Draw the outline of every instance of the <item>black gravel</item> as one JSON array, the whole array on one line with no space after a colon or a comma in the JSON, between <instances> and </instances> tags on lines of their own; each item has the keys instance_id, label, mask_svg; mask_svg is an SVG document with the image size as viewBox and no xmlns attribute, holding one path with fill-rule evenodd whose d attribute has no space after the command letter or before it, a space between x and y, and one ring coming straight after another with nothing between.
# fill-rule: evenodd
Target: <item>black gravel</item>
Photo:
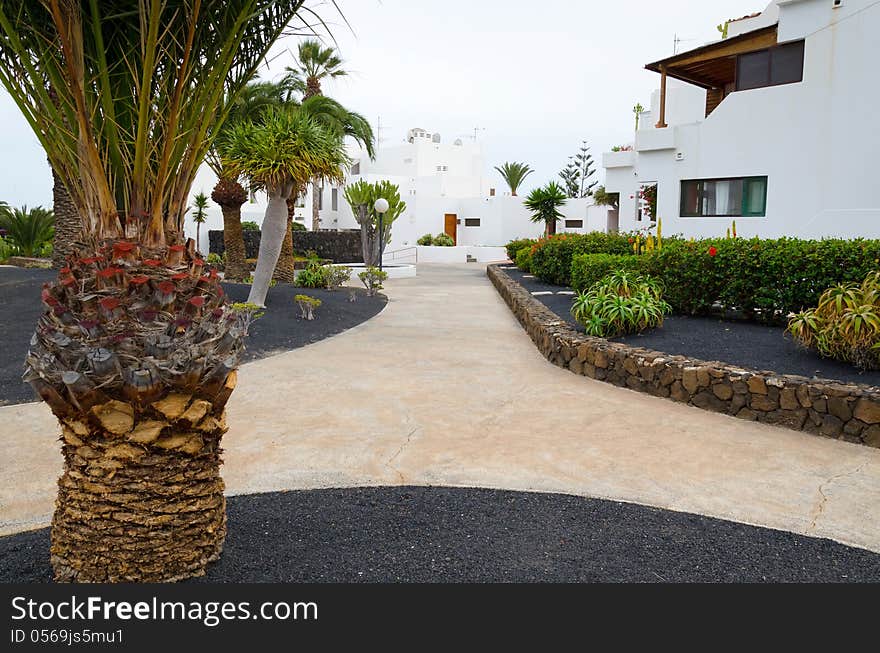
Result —
<instances>
[{"instance_id":1,"label":"black gravel","mask_svg":"<svg viewBox=\"0 0 880 653\"><path fill-rule=\"evenodd\" d=\"M628 335L614 340L645 348L710 361L720 361L749 368L856 383L880 386L880 371L861 372L851 365L830 359L825 359L799 346L785 333L783 328L739 321L727 321L715 318L674 315L666 318L662 327L639 334ZM535 278L529 278L519 269L509 269L504 271L531 292L551 291L553 295L539 295L533 296L582 333L583 329L572 317L569 310L574 296L555 294L570 289L548 284Z\"/></svg>"},{"instance_id":2,"label":"black gravel","mask_svg":"<svg viewBox=\"0 0 880 653\"><path fill-rule=\"evenodd\" d=\"M797 582L880 582L880 555L825 540L694 515L616 502L571 496L474 489L406 487L387 487L286 492L234 497L229 500L229 532L224 554L201 582ZM48 528L0 538L0 582L48 582L51 578L48 557Z\"/></svg>"},{"instance_id":3,"label":"black gravel","mask_svg":"<svg viewBox=\"0 0 880 653\"><path fill-rule=\"evenodd\" d=\"M388 299L383 296L368 297L362 289L345 288L335 291L297 288L289 285L279 285L269 290L266 315L255 322L251 329L243 359L246 362L303 346L342 332L367 320L381 311ZM42 312L40 289L42 284L55 278L57 274L52 270L0 267L0 387L0 405L36 401L32 388L21 381L24 360L35 325ZM312 321L303 320L293 298L297 294L305 294L321 299L322 305L316 312L316 319ZM246 301L250 286L242 284L225 283L224 289L233 301ZM357 301L350 301L353 292Z\"/></svg>"}]
</instances>

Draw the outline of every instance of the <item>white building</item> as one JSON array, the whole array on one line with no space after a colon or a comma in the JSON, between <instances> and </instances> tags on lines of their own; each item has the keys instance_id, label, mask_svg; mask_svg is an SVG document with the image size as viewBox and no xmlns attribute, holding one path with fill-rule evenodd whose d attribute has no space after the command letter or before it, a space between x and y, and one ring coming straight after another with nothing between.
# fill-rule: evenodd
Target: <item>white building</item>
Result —
<instances>
[{"instance_id":1,"label":"white building","mask_svg":"<svg viewBox=\"0 0 880 653\"><path fill-rule=\"evenodd\" d=\"M530 222L530 212L522 205L523 197L513 197L495 171L495 183L490 182L481 144L475 140L458 139L451 143L444 142L441 136L419 128L409 130L403 142L378 149L375 160L370 160L365 152L352 147L350 154L353 162L346 183L362 179L371 182L387 180L396 185L408 208L393 224L391 242L385 251L389 254L414 247L418 238L426 234L448 233L461 246L500 246L515 238L540 236L544 226ZM567 217L558 223L558 232L582 232L604 230L607 210L603 207L594 207L589 199L570 200L560 209ZM321 229L357 229L358 225L344 197L344 188L329 184L322 189L319 212ZM264 193L257 193L242 208L242 220L262 221L266 202ZM295 220L312 229L312 188L298 200ZM222 216L218 207L211 202L208 221L201 229L201 250L207 252L207 233L209 229L222 229ZM203 167L192 189L193 195L201 191L209 195L217 180L207 167ZM188 216L186 227L187 233L194 237L195 228Z\"/></svg>"},{"instance_id":2,"label":"white building","mask_svg":"<svg viewBox=\"0 0 880 653\"><path fill-rule=\"evenodd\" d=\"M643 113L631 150L603 154L607 192L620 192L619 225L621 231L646 227L651 221L639 196L641 188L657 185L657 213L663 221L664 233L691 236L723 236L735 218L739 235L770 237L880 237L880 198L875 185L875 162L880 143L876 114L880 98L877 69L880 52L880 4L875 0L775 0L761 13L730 22L726 38L645 66L661 74L660 88L652 97L650 112Z\"/></svg>"}]
</instances>

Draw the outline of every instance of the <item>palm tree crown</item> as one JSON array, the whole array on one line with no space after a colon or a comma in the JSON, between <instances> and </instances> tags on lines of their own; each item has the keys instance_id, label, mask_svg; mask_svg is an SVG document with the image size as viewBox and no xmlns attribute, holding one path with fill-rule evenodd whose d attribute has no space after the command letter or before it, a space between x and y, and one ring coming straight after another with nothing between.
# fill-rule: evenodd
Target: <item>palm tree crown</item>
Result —
<instances>
[{"instance_id":1,"label":"palm tree crown","mask_svg":"<svg viewBox=\"0 0 880 653\"><path fill-rule=\"evenodd\" d=\"M344 62L336 53L333 47L325 47L318 40L310 39L300 43L298 47L298 59L296 68L288 67L286 80L289 87L303 90L305 99L322 94L322 81L347 75L347 71L343 69Z\"/></svg>"},{"instance_id":2,"label":"palm tree crown","mask_svg":"<svg viewBox=\"0 0 880 653\"><path fill-rule=\"evenodd\" d=\"M517 191L523 182L533 171L527 164L518 162L506 162L501 166L495 168L501 175L511 190L511 196L517 196Z\"/></svg>"},{"instance_id":3,"label":"palm tree crown","mask_svg":"<svg viewBox=\"0 0 880 653\"><path fill-rule=\"evenodd\" d=\"M563 188L551 180L546 186L534 189L524 202L524 206L532 212L531 221L537 223L543 222L546 226L545 234L550 235L555 233L556 222L565 216L557 209L566 203L567 196Z\"/></svg>"}]
</instances>

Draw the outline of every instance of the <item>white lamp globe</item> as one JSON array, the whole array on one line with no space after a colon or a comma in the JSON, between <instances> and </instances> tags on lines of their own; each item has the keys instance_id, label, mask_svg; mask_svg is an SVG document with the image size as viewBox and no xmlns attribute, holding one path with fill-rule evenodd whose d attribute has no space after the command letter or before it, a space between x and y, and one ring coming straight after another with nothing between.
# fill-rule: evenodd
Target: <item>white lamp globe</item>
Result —
<instances>
[{"instance_id":1,"label":"white lamp globe","mask_svg":"<svg viewBox=\"0 0 880 653\"><path fill-rule=\"evenodd\" d=\"M389 204L387 200L383 198L378 198L374 204L374 209L378 214L383 214L389 210Z\"/></svg>"}]
</instances>

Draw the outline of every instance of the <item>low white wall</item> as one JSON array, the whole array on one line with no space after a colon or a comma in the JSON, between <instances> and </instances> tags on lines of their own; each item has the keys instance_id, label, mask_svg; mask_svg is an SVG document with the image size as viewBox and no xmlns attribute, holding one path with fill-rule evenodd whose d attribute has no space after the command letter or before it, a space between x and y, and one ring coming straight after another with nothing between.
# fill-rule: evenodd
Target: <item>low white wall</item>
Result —
<instances>
[{"instance_id":1,"label":"low white wall","mask_svg":"<svg viewBox=\"0 0 880 653\"><path fill-rule=\"evenodd\" d=\"M429 246L418 246L418 263L465 263L469 254L479 262L486 262L503 261L507 259L505 247L477 246L457 246L451 247Z\"/></svg>"}]
</instances>

